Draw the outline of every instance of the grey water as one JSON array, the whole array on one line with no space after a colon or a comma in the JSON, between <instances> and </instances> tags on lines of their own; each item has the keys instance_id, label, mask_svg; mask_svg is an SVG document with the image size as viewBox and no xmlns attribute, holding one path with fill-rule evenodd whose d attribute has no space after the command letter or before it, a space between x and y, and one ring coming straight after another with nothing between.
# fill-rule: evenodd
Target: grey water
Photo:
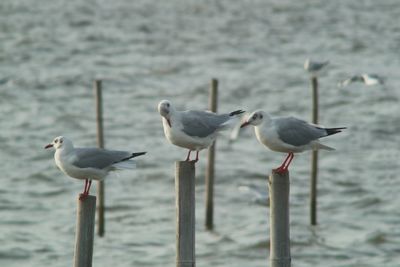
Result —
<instances>
[{"instance_id":1,"label":"grey water","mask_svg":"<svg viewBox=\"0 0 400 267\"><path fill-rule=\"evenodd\" d=\"M311 120L311 92L309 75L302 69L305 58L331 61L320 78L320 124L332 127L347 126L346 132L322 140L324 144L335 147L336 151L320 153L318 185L318 226L309 227L309 200L310 152L296 155L290 169L291 184L290 201L292 266L400 266L400 179L399 175L400 121L399 93L400 5L397 0L329 1L310 0L302 1L271 0L215 1L74 0L1 0L0 8L0 266L72 266L77 195L83 190L83 182L65 177L54 164L53 153L42 148L57 135L68 136L78 146L96 146L95 111L92 84L94 79L103 79L105 143L107 148L149 152L139 160L137 169L110 175L106 181L106 237L95 239L93 266L175 266L175 222L174 161L186 159L186 151L168 143L164 137L160 117L156 109L159 100L168 99L179 108L207 109L209 79L219 78L219 112L262 109L276 116L294 115L307 120ZM204 179L207 153L201 152L196 171L196 247L197 266L255 267L268 266L269 244L269 223L267 202L261 198L267 190L267 174L283 160L284 155L270 151L258 143L251 128L246 129L233 144L228 143L229 131L220 136L217 143L215 199L215 230L209 233L204 226ZM368 87L357 83L338 89L337 83L351 75L364 72L380 74L386 78L385 85Z\"/></svg>"}]
</instances>

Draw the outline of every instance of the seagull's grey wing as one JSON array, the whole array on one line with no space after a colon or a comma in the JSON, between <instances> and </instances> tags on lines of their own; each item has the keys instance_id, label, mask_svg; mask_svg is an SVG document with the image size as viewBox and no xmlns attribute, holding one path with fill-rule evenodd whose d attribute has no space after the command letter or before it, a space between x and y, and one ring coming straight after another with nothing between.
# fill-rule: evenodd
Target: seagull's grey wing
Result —
<instances>
[{"instance_id":1,"label":"seagull's grey wing","mask_svg":"<svg viewBox=\"0 0 400 267\"><path fill-rule=\"evenodd\" d=\"M275 123L279 138L283 140L284 142L294 146L300 146L305 145L318 138L326 136L326 130L310 124L302 120L292 117L285 118L279 118L275 119Z\"/></svg>"},{"instance_id":2,"label":"seagull's grey wing","mask_svg":"<svg viewBox=\"0 0 400 267\"><path fill-rule=\"evenodd\" d=\"M378 80L379 83L384 83L384 78L376 74L369 74L368 76L374 79Z\"/></svg>"},{"instance_id":3,"label":"seagull's grey wing","mask_svg":"<svg viewBox=\"0 0 400 267\"><path fill-rule=\"evenodd\" d=\"M323 68L323 67L329 63L329 61L324 61L326 62L310 62L309 67L309 71L318 71Z\"/></svg>"},{"instance_id":4,"label":"seagull's grey wing","mask_svg":"<svg viewBox=\"0 0 400 267\"><path fill-rule=\"evenodd\" d=\"M190 136L203 137L209 136L209 135L213 134L216 130L220 128L222 124L229 120L230 118L229 114L223 114L219 115L211 112L201 111L195 111L191 110L182 112L182 117L181 117L183 128L183 132Z\"/></svg>"},{"instance_id":5,"label":"seagull's grey wing","mask_svg":"<svg viewBox=\"0 0 400 267\"><path fill-rule=\"evenodd\" d=\"M124 151L114 151L97 148L77 148L73 151L75 151L75 159L72 164L77 167L82 168L91 168L89 167L95 168L102 169L110 166L115 163L119 162L131 156L131 153Z\"/></svg>"}]
</instances>

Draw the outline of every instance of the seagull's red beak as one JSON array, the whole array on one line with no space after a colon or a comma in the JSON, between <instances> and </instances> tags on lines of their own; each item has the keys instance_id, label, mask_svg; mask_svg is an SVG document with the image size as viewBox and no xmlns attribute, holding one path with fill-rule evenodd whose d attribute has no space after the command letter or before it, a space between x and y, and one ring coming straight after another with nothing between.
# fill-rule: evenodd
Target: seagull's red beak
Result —
<instances>
[{"instance_id":1,"label":"seagull's red beak","mask_svg":"<svg viewBox=\"0 0 400 267\"><path fill-rule=\"evenodd\" d=\"M53 147L53 144L49 144L44 147L46 149Z\"/></svg>"},{"instance_id":2,"label":"seagull's red beak","mask_svg":"<svg viewBox=\"0 0 400 267\"><path fill-rule=\"evenodd\" d=\"M249 125L249 122L245 122L239 127L241 128L245 127Z\"/></svg>"}]
</instances>

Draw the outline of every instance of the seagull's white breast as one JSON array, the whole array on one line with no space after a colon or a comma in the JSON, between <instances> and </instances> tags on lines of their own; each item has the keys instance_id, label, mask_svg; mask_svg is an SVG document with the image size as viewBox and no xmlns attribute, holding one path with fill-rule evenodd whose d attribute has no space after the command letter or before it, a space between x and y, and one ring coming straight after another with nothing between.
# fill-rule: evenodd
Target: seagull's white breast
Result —
<instances>
[{"instance_id":1,"label":"seagull's white breast","mask_svg":"<svg viewBox=\"0 0 400 267\"><path fill-rule=\"evenodd\" d=\"M78 179L86 179L101 180L107 175L108 171L106 170L91 168L80 168L73 165L72 163L75 159L74 153L68 153L61 149L57 149L54 155L55 161L60 170L70 177Z\"/></svg>"},{"instance_id":2,"label":"seagull's white breast","mask_svg":"<svg viewBox=\"0 0 400 267\"><path fill-rule=\"evenodd\" d=\"M200 150L206 148L212 144L216 137L216 133L206 137L192 137L183 132L183 126L178 119L171 118L172 127L170 127L166 119L162 117L164 132L166 137L169 142L175 145L192 150Z\"/></svg>"},{"instance_id":3,"label":"seagull's white breast","mask_svg":"<svg viewBox=\"0 0 400 267\"><path fill-rule=\"evenodd\" d=\"M303 151L303 147L296 147L292 145L286 143L281 140L274 126L273 125L269 125L268 127L261 125L257 126L255 126L255 133L258 141L262 144L266 146L270 149L274 151L286 153L292 152L294 153Z\"/></svg>"}]
</instances>

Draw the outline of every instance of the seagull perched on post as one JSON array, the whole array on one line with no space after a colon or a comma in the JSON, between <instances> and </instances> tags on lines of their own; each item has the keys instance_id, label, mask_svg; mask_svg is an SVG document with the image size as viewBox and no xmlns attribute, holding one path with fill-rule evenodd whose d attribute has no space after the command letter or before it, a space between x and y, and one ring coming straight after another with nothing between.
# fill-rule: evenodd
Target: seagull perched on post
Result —
<instances>
[{"instance_id":1,"label":"seagull perched on post","mask_svg":"<svg viewBox=\"0 0 400 267\"><path fill-rule=\"evenodd\" d=\"M89 192L92 180L103 180L109 172L119 169L132 169L135 167L135 163L132 158L146 154L146 152L131 153L126 151L109 150L98 148L74 148L72 141L67 138L62 136L58 136L49 144L45 146L45 150L52 147L56 149L54 156L55 161L60 170L70 177L86 181L83 193L79 197L80 200L86 198Z\"/></svg>"},{"instance_id":2,"label":"seagull perched on post","mask_svg":"<svg viewBox=\"0 0 400 267\"><path fill-rule=\"evenodd\" d=\"M319 71L323 69L325 66L329 64L329 61L325 61L321 62L311 61L310 59L306 59L305 63L304 64L304 69L308 71L312 77L316 77Z\"/></svg>"},{"instance_id":3,"label":"seagull perched on post","mask_svg":"<svg viewBox=\"0 0 400 267\"><path fill-rule=\"evenodd\" d=\"M255 133L259 142L274 151L288 153L288 154L282 165L273 170L279 173L283 173L287 171L295 153L302 152L306 150L316 150L321 149L330 150L334 150L334 149L318 142L318 139L327 136L341 132L346 127L332 128L324 128L324 127L308 123L305 121L292 117L283 117L273 118L263 111L259 110L249 115L248 119L240 126L243 127L250 125L255 126Z\"/></svg>"},{"instance_id":4,"label":"seagull perched on post","mask_svg":"<svg viewBox=\"0 0 400 267\"><path fill-rule=\"evenodd\" d=\"M173 144L181 147L189 149L186 161L190 160L191 151L196 151L196 157L194 162L197 162L199 158L199 151L212 145L220 131L234 125L234 124L238 116L245 111L239 110L224 114L218 114L208 111L189 110L181 111L176 110L168 100L162 100L158 106L158 110L162 118L163 126L165 135L168 141Z\"/></svg>"}]
</instances>

